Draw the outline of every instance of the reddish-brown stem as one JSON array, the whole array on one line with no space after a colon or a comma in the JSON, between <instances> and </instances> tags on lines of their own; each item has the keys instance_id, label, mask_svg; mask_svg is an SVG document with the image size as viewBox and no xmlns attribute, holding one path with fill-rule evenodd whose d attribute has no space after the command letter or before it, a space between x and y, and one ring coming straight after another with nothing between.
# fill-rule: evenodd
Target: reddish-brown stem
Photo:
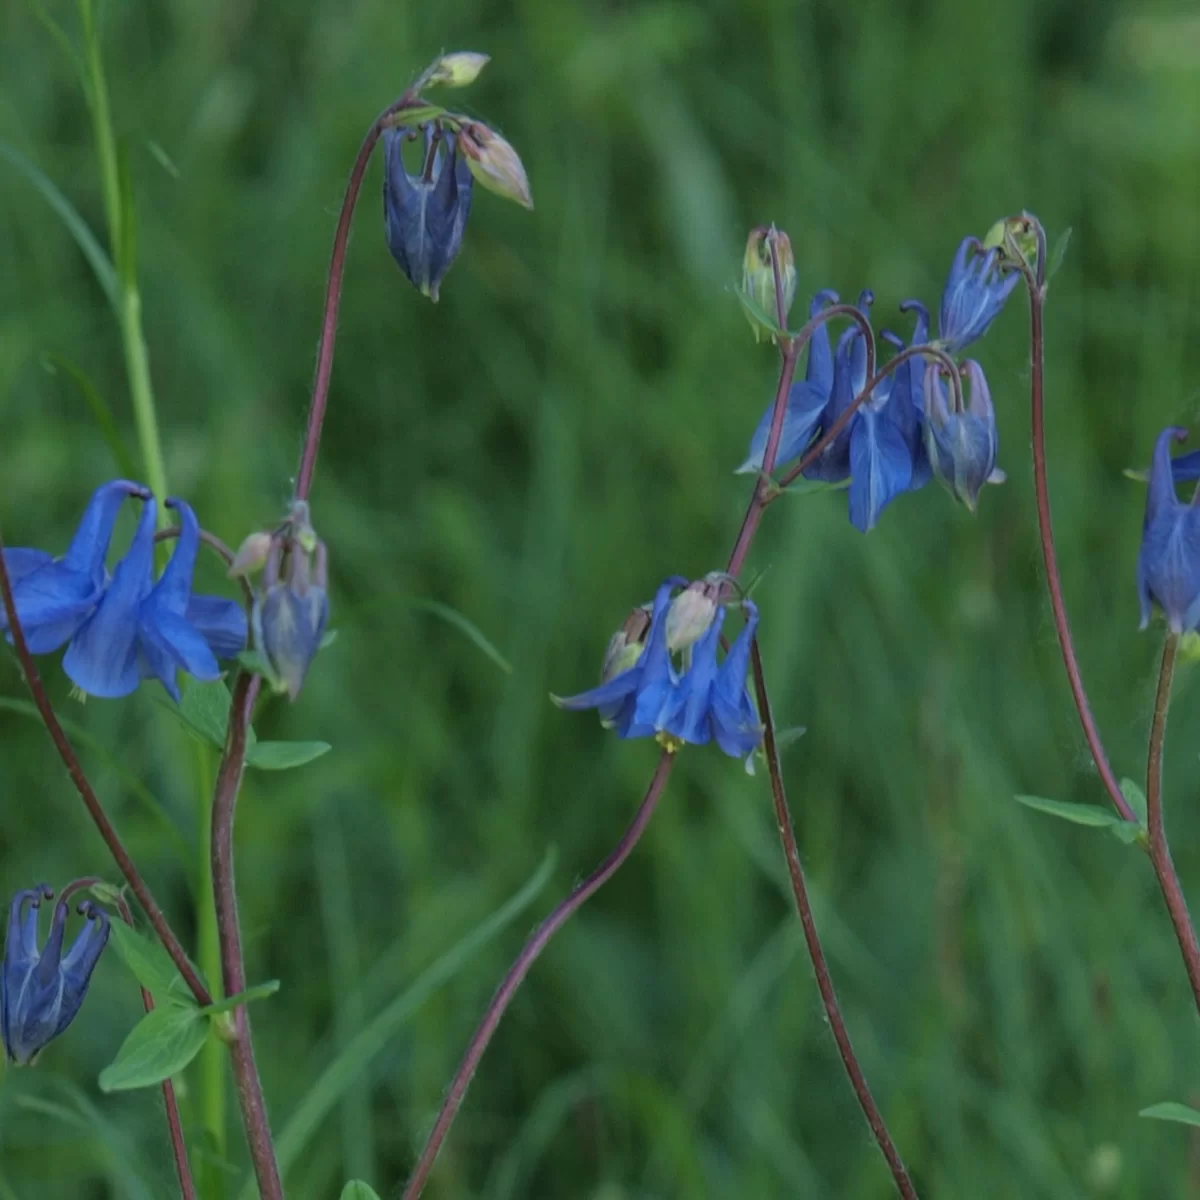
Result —
<instances>
[{"instance_id":1,"label":"reddish-brown stem","mask_svg":"<svg viewBox=\"0 0 1200 1200\"><path fill-rule=\"evenodd\" d=\"M183 1200L196 1200L196 1191L190 1168L178 1105L172 1080L168 1078L163 1081L162 1090L173 1156L180 1187L180 1193ZM129 906L123 897L117 896L116 903L122 920L133 929L134 924ZM151 1013L154 1008L153 998L147 989L142 987L141 992L145 1013Z\"/></svg>"},{"instance_id":2,"label":"reddish-brown stem","mask_svg":"<svg viewBox=\"0 0 1200 1200\"><path fill-rule=\"evenodd\" d=\"M666 785L675 756L664 751L633 820L609 856L558 905L530 937L495 992L452 1080L436 1120L403 1194L403 1200L416 1200L427 1181L443 1141L461 1105L469 1084L498 1025L522 981L553 936L586 901L609 880L628 858L647 827Z\"/></svg>"},{"instance_id":3,"label":"reddish-brown stem","mask_svg":"<svg viewBox=\"0 0 1200 1200\"><path fill-rule=\"evenodd\" d=\"M86 776L81 763L57 718L27 644L14 601L10 579L4 559L4 543L0 537L0 595L15 650L35 705L62 761L91 818L114 860L167 952L200 1005L210 1005L212 998L131 858Z\"/></svg>"},{"instance_id":4,"label":"reddish-brown stem","mask_svg":"<svg viewBox=\"0 0 1200 1200\"><path fill-rule=\"evenodd\" d=\"M859 408L870 397L876 386L905 362L914 357L928 357L937 360L949 375L955 394L956 411L962 408L961 382L956 363L944 352L932 345L909 346L899 352L873 375L868 367L868 380L860 392L817 441L813 443L795 465L781 478L767 497L768 504L800 476L821 454L845 428Z\"/></svg>"},{"instance_id":5,"label":"reddish-brown stem","mask_svg":"<svg viewBox=\"0 0 1200 1200\"><path fill-rule=\"evenodd\" d=\"M1123 794L1110 765L1090 709L1071 635L1056 556L1048 488L1044 427L1044 360L1043 315L1045 291L1031 274L1024 273L1030 302L1032 371L1031 376L1031 417L1035 494L1040 539L1055 627L1071 691L1087 743L1102 782L1114 806L1123 819L1134 822L1137 818Z\"/></svg>"},{"instance_id":6,"label":"reddish-brown stem","mask_svg":"<svg viewBox=\"0 0 1200 1200\"><path fill-rule=\"evenodd\" d=\"M295 499L306 500L311 487L328 399L337 330L337 321L349 234L353 216L369 160L389 118L401 110L419 103L411 89L398 100L380 113L365 135L352 168L336 227L326 289L315 375L305 437L295 485Z\"/></svg>"},{"instance_id":7,"label":"reddish-brown stem","mask_svg":"<svg viewBox=\"0 0 1200 1200\"><path fill-rule=\"evenodd\" d=\"M232 696L226 744L216 778L212 811L212 874L225 996L234 996L247 990L236 893L233 840L236 805L244 769L248 731L260 684L258 676L243 672L238 678ZM229 1044L236 1090L251 1158L262 1200L282 1200L283 1192L261 1083L254 1056L249 1019L245 1005L240 1005L231 1012L232 1028Z\"/></svg>"},{"instance_id":8,"label":"reddish-brown stem","mask_svg":"<svg viewBox=\"0 0 1200 1200\"><path fill-rule=\"evenodd\" d=\"M1200 948L1171 856L1164 826L1162 794L1162 757L1170 696L1178 646L1178 635L1168 632L1164 645L1148 747L1146 788L1147 810L1148 849L1177 938L1197 1007L1200 1011Z\"/></svg>"},{"instance_id":9,"label":"reddish-brown stem","mask_svg":"<svg viewBox=\"0 0 1200 1200\"><path fill-rule=\"evenodd\" d=\"M816 927L783 783L769 698L758 644L756 639L752 646L752 668L759 714L764 730L764 745L777 825L804 937L827 1018L848 1078L901 1196L908 1200L917 1200L917 1194L856 1057L839 1005L827 962Z\"/></svg>"}]
</instances>

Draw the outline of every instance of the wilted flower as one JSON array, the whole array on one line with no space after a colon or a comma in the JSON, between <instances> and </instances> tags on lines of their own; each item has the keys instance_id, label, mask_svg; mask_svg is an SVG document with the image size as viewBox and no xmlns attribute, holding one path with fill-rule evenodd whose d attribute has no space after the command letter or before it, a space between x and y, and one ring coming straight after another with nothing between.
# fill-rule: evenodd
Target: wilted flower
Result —
<instances>
[{"instance_id":1,"label":"wilted flower","mask_svg":"<svg viewBox=\"0 0 1200 1200\"><path fill-rule=\"evenodd\" d=\"M988 328L1020 281L1020 276L1016 270L1002 270L1000 252L995 249L984 250L977 239L968 236L961 242L951 267L943 293L939 314L939 342L950 353L955 354L985 334Z\"/></svg>"},{"instance_id":2,"label":"wilted flower","mask_svg":"<svg viewBox=\"0 0 1200 1200\"><path fill-rule=\"evenodd\" d=\"M472 175L462 155L455 134L429 123L423 126L425 155L421 171L415 175L408 174L402 158L402 144L407 134L398 127L383 130L385 169L383 192L387 244L398 265L413 285L436 302L439 286L459 252L471 204L473 186Z\"/></svg>"},{"instance_id":3,"label":"wilted flower","mask_svg":"<svg viewBox=\"0 0 1200 1200\"><path fill-rule=\"evenodd\" d=\"M814 331L808 343L808 357L805 378L792 384L788 396L775 465L782 466L798 457L809 445L825 411L833 384L833 357L827 323L821 323ZM772 421L774 404L767 407L752 437L748 457L735 473L753 473L761 470ZM830 290L816 293L810 302L809 315L810 320L830 304L838 303L838 295Z\"/></svg>"},{"instance_id":4,"label":"wilted flower","mask_svg":"<svg viewBox=\"0 0 1200 1200\"><path fill-rule=\"evenodd\" d=\"M1171 440L1185 440L1187 433L1183 428L1169 427L1161 432L1157 440L1150 475L1141 545L1137 567L1137 582L1141 612L1141 629L1149 623L1153 601L1164 611L1170 630L1176 634L1194 630L1200 622L1200 507L1184 503L1176 496L1170 453Z\"/></svg>"},{"instance_id":5,"label":"wilted flower","mask_svg":"<svg viewBox=\"0 0 1200 1200\"><path fill-rule=\"evenodd\" d=\"M157 584L152 581L156 506L152 497L146 499L135 535L127 553L118 563L100 603L74 635L63 659L63 670L83 693L103 698L118 698L132 693L143 678L158 678L175 701L181 699L175 672L181 668L204 682L219 678L217 655L234 655L245 646L246 617L235 603L218 597L193 597L190 590L199 541L198 523L190 507L180 500L170 499L167 505L180 511L181 531L172 557Z\"/></svg>"},{"instance_id":6,"label":"wilted flower","mask_svg":"<svg viewBox=\"0 0 1200 1200\"><path fill-rule=\"evenodd\" d=\"M105 562L116 518L124 501L132 496L147 500L150 491L130 481L118 480L103 485L94 492L65 555L57 559L38 549L13 548L4 550L4 562L10 578L18 620L31 654L50 653L68 642L96 608L108 583ZM7 616L0 606L0 631L8 628Z\"/></svg>"},{"instance_id":7,"label":"wilted flower","mask_svg":"<svg viewBox=\"0 0 1200 1200\"><path fill-rule=\"evenodd\" d=\"M109 919L103 911L86 901L77 909L87 920L69 951L63 956L63 942L70 906L65 898L56 905L48 937L41 951L38 947L38 919L41 903L54 897L53 891L44 886L17 893L11 904L4 954L0 970L0 1030L8 1059L19 1066L32 1063L42 1049L69 1026L82 1005L91 976L109 937Z\"/></svg>"},{"instance_id":8,"label":"wilted flower","mask_svg":"<svg viewBox=\"0 0 1200 1200\"><path fill-rule=\"evenodd\" d=\"M742 290L744 295L765 314L771 318L771 327L764 327L749 310L747 315L757 342L774 337L774 328L779 322L772 249L779 272L784 321L794 300L797 284L797 276L793 251L788 235L771 227L758 226L750 231L744 256Z\"/></svg>"},{"instance_id":9,"label":"wilted flower","mask_svg":"<svg viewBox=\"0 0 1200 1200\"><path fill-rule=\"evenodd\" d=\"M981 489L986 482L1001 482L1005 476L996 467L998 437L994 410L985 376L979 364L969 359L964 365L970 393L965 412L951 412L947 400L947 390L934 365L926 369L925 386L926 420L925 430L927 451L935 473L957 499L973 512Z\"/></svg>"},{"instance_id":10,"label":"wilted flower","mask_svg":"<svg viewBox=\"0 0 1200 1200\"><path fill-rule=\"evenodd\" d=\"M758 745L762 731L745 685L750 648L757 623L757 610L750 601L743 602L747 621L724 661L718 664L716 656L726 609L717 607L703 636L684 652L681 665L676 664L668 647L667 620L672 591L687 581L673 577L662 584L656 594L643 650L631 666L587 692L568 698L553 697L558 706L572 710L598 709L603 725L615 728L620 738L656 737L670 748L680 743L703 744L715 739L725 753L742 758Z\"/></svg>"},{"instance_id":11,"label":"wilted flower","mask_svg":"<svg viewBox=\"0 0 1200 1200\"><path fill-rule=\"evenodd\" d=\"M526 171L514 147L497 132L481 122L468 121L459 128L459 145L472 175L484 187L505 198L513 200L528 209L534 208Z\"/></svg>"},{"instance_id":12,"label":"wilted flower","mask_svg":"<svg viewBox=\"0 0 1200 1200\"><path fill-rule=\"evenodd\" d=\"M252 616L255 645L264 660L273 686L279 691L285 691L293 702L298 696L310 665L320 647L328 616L326 547L317 541L312 558L297 541L291 541L286 550L287 563L280 579L280 561L284 551L278 544L267 564L263 580L263 590L256 596Z\"/></svg>"}]
</instances>

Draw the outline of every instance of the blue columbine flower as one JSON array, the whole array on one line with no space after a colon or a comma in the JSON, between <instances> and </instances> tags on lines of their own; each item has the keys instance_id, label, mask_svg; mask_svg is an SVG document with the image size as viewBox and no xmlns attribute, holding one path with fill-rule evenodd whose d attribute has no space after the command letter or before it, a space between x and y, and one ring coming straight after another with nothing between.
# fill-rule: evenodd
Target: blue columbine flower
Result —
<instances>
[{"instance_id":1,"label":"blue columbine flower","mask_svg":"<svg viewBox=\"0 0 1200 1200\"><path fill-rule=\"evenodd\" d=\"M148 498L148 490L133 482L118 480L100 486L92 495L66 553L59 559L37 549L16 548L4 550L4 562L9 573L18 618L31 654L51 653L69 641L97 607L108 581L105 562L117 514L128 497ZM7 617L0 606L0 632L7 629Z\"/></svg>"},{"instance_id":2,"label":"blue columbine flower","mask_svg":"<svg viewBox=\"0 0 1200 1200\"><path fill-rule=\"evenodd\" d=\"M8 1059L18 1065L28 1065L48 1043L63 1032L79 1012L92 974L110 935L108 916L86 900L77 910L88 920L65 957L62 952L69 905L65 898L56 905L48 938L40 952L37 943L39 910L43 900L53 899L54 891L44 886L18 893L11 903L6 943L0 971L0 1032Z\"/></svg>"},{"instance_id":3,"label":"blue columbine flower","mask_svg":"<svg viewBox=\"0 0 1200 1200\"><path fill-rule=\"evenodd\" d=\"M995 415L986 378L978 362L970 359L963 365L970 394L964 412L950 412L946 383L938 376L936 366L927 368L925 385L927 450L935 473L957 499L974 513L979 493L986 482L1003 482L1005 474L996 468L998 437Z\"/></svg>"},{"instance_id":4,"label":"blue columbine flower","mask_svg":"<svg viewBox=\"0 0 1200 1200\"><path fill-rule=\"evenodd\" d=\"M1141 612L1141 629L1148 625L1153 601L1163 610L1171 631L1177 634L1195 629L1200 621L1200 507L1183 503L1175 493L1170 446L1171 440L1184 440L1188 434L1183 428L1169 427L1158 436L1150 473L1142 540L1137 567L1137 582Z\"/></svg>"},{"instance_id":5,"label":"blue columbine flower","mask_svg":"<svg viewBox=\"0 0 1200 1200\"><path fill-rule=\"evenodd\" d=\"M314 563L310 565L309 554L294 540L289 547L285 579L278 578L282 547L273 549L264 574L263 587L256 597L252 615L255 646L266 662L268 676L277 691L286 691L292 701L296 700L312 661L320 647L329 613L326 550L322 542L315 545Z\"/></svg>"},{"instance_id":6,"label":"blue columbine flower","mask_svg":"<svg viewBox=\"0 0 1200 1200\"><path fill-rule=\"evenodd\" d=\"M924 425L924 381L926 358L918 355L909 359L893 372L892 380L892 416L899 426L909 448L912 465L912 477L908 490L915 491L923 487L931 480L933 472L925 444ZM899 305L901 312L915 311L916 317L912 337L908 343L891 333L885 331L882 336L899 350L928 343L930 323L928 310L919 300L908 300Z\"/></svg>"},{"instance_id":7,"label":"blue columbine flower","mask_svg":"<svg viewBox=\"0 0 1200 1200\"><path fill-rule=\"evenodd\" d=\"M780 467L798 457L809 444L820 422L830 396L834 374L833 357L827 323L821 323L814 331L808 343L808 355L805 379L793 383L790 389L775 464ZM735 473L752 473L761 470L770 430L774 405L768 406L752 437L748 457ZM827 306L838 302L837 292L820 291L810 301L809 318L814 318Z\"/></svg>"},{"instance_id":8,"label":"blue columbine flower","mask_svg":"<svg viewBox=\"0 0 1200 1200\"><path fill-rule=\"evenodd\" d=\"M956 354L972 342L983 336L1019 282L1020 276L1016 270L1002 271L1000 263L1000 253L995 249L984 251L978 239L969 236L961 242L952 264L943 293L939 314L939 342L949 353Z\"/></svg>"},{"instance_id":9,"label":"blue columbine flower","mask_svg":"<svg viewBox=\"0 0 1200 1200\"><path fill-rule=\"evenodd\" d=\"M153 583L154 530L157 508L152 497L146 499L132 543L114 570L111 582L94 611L74 633L63 660L64 671L81 692L103 698L119 698L134 692L142 678L158 678L175 701L181 699L175 672L180 667L202 681L219 679L218 657L233 656L246 646L246 618L236 603L213 596L191 596L191 585L200 534L194 513L184 502L173 499L166 503L180 512L181 532L171 559L158 583Z\"/></svg>"},{"instance_id":10,"label":"blue columbine flower","mask_svg":"<svg viewBox=\"0 0 1200 1200\"><path fill-rule=\"evenodd\" d=\"M705 744L714 739L725 753L744 758L760 743L762 730L745 684L751 644L757 624L757 608L749 601L744 602L747 621L724 661L718 664L717 653L726 609L717 607L705 634L684 652L682 667L676 665L669 650L666 630L672 590L687 581L673 577L662 584L656 594L642 652L631 666L584 693L568 698L553 697L559 706L571 710L597 709L605 727L615 728L620 738L659 737L667 746L678 743Z\"/></svg>"},{"instance_id":11,"label":"blue columbine flower","mask_svg":"<svg viewBox=\"0 0 1200 1200\"><path fill-rule=\"evenodd\" d=\"M421 173L411 176L405 169L401 151L406 132L393 127L383 130L385 169L383 192L387 247L411 283L436 302L439 286L459 252L472 198L473 176L452 132L424 125L425 156Z\"/></svg>"}]
</instances>

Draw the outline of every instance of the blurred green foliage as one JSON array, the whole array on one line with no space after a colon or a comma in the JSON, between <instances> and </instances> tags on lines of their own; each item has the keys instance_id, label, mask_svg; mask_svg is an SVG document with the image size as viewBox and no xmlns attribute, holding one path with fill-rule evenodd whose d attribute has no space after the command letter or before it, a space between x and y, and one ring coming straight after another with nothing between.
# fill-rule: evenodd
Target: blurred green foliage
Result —
<instances>
[{"instance_id":1,"label":"blurred green foliage","mask_svg":"<svg viewBox=\"0 0 1200 1200\"><path fill-rule=\"evenodd\" d=\"M880 325L912 294L934 304L958 238L1024 207L1074 234L1048 312L1048 446L1066 592L1092 701L1119 774L1140 774L1159 638L1138 632L1133 577L1143 494L1120 471L1146 462L1157 429L1196 418L1200 27L1194 14L1152 3L928 0L448 4L164 0L104 9L114 119L131 152L145 321L171 484L227 542L277 518L286 502L308 395L332 226L356 145L375 114L441 48L486 50L494 60L464 102L504 131L529 167L535 212L477 194L463 253L433 307L408 287L382 244L376 163L350 249L329 420L314 495L314 521L330 545L337 643L323 653L297 706L271 705L258 724L262 737L329 740L334 751L300 772L250 775L238 815L238 873L251 981L284 981L252 1014L276 1131L284 1130L342 1047L529 880L553 843L559 866L531 909L435 976L291 1163L289 1196L332 1197L355 1175L387 1195L405 1175L489 993L532 922L618 839L655 760L652 745L619 743L546 699L591 684L608 634L666 573L700 574L724 562L749 485L731 474L774 384L775 355L754 345L729 287L750 225L774 219L793 238L802 290L874 288ZM988 491L974 520L935 487L899 501L867 540L849 527L841 494L781 499L754 551L766 662L780 724L809 727L784 760L799 834L851 1033L923 1197L1187 1197L1200 1190L1197 1132L1135 1115L1159 1100L1197 1101L1200 1030L1150 868L1135 849L1018 806L1014 792L1101 802L1062 674L1041 579L1028 456L1026 329L1019 295L980 348L999 414L1005 487ZM429 1197L886 1197L892 1187L840 1070L790 908L765 782L713 752L690 751L636 857L547 950L500 1028L436 1170ZM83 370L134 444L126 378L110 307L75 242L29 182L0 161L0 524L9 543L60 547L90 489L117 470L109 444L56 354ZM36 1068L0 1079L0 1197L169 1196L173 1184L157 1092L101 1097L95 1080L138 1015L137 992L109 954L82 1017ZM88 768L153 885L190 942L199 811L196 748L146 691L128 702L74 705L58 666L46 666L55 700L107 753L80 738ZM0 139L45 170L97 231L105 227L88 120L70 67L26 3L0 7ZM39 726L10 706L0 709L0 891L111 869ZM1184 673L1168 740L1168 820L1184 888L1199 891L1195 683ZM198 1143L193 1160L234 1196L246 1165L231 1103L226 1167ZM506 674L438 606L463 614L512 665ZM196 1067L185 1078L184 1118L198 1130ZM16 665L3 659L0 694L23 697Z\"/></svg>"}]
</instances>

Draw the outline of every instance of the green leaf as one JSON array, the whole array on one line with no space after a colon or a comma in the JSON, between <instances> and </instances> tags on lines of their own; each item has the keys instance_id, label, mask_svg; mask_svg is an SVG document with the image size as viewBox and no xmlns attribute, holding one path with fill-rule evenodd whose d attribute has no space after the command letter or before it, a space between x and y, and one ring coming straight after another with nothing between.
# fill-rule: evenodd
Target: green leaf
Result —
<instances>
[{"instance_id":1,"label":"green leaf","mask_svg":"<svg viewBox=\"0 0 1200 1200\"><path fill-rule=\"evenodd\" d=\"M176 705L168 699L159 699L158 703L174 715L199 740L219 750L224 748L232 697L222 679L207 683L190 680L185 687L180 705Z\"/></svg>"},{"instance_id":2,"label":"green leaf","mask_svg":"<svg viewBox=\"0 0 1200 1200\"><path fill-rule=\"evenodd\" d=\"M118 146L117 159L117 177L120 207L119 227L121 232L117 252L117 267L120 278L127 292L137 292L137 252L136 215L130 166L128 144L123 139Z\"/></svg>"},{"instance_id":3,"label":"green leaf","mask_svg":"<svg viewBox=\"0 0 1200 1200\"><path fill-rule=\"evenodd\" d=\"M111 410L89 378L80 368L64 357L56 354L43 354L42 361L44 366L52 375L61 371L67 375L79 391L111 453L118 471L124 477L130 479L136 478L140 472L133 458L122 439Z\"/></svg>"},{"instance_id":4,"label":"green leaf","mask_svg":"<svg viewBox=\"0 0 1200 1200\"><path fill-rule=\"evenodd\" d=\"M1127 801L1137 817L1142 827L1145 827L1147 820L1147 802L1145 794L1139 785L1131 779L1123 778L1120 782L1121 791ZM1130 822L1121 822L1126 825Z\"/></svg>"},{"instance_id":5,"label":"green leaf","mask_svg":"<svg viewBox=\"0 0 1200 1200\"><path fill-rule=\"evenodd\" d=\"M1072 227L1066 227L1058 237L1049 255L1046 276L1047 281L1051 280L1062 265L1072 233Z\"/></svg>"},{"instance_id":6,"label":"green leaf","mask_svg":"<svg viewBox=\"0 0 1200 1200\"><path fill-rule=\"evenodd\" d=\"M740 286L730 287L754 324L760 326L766 331L776 337L787 336L787 332L780 327L774 314L768 314L757 302L750 298Z\"/></svg>"},{"instance_id":7,"label":"green leaf","mask_svg":"<svg viewBox=\"0 0 1200 1200\"><path fill-rule=\"evenodd\" d=\"M259 985L255 985L236 995L216 1002L200 1010L208 1016L216 1016L230 1011L243 1004L268 997L276 993L281 985L280 980L271 980Z\"/></svg>"},{"instance_id":8,"label":"green leaf","mask_svg":"<svg viewBox=\"0 0 1200 1200\"><path fill-rule=\"evenodd\" d=\"M337 639L339 631L336 629L330 629L325 631L319 643L319 649L322 650L332 645Z\"/></svg>"},{"instance_id":9,"label":"green leaf","mask_svg":"<svg viewBox=\"0 0 1200 1200\"><path fill-rule=\"evenodd\" d=\"M209 1025L198 1008L171 1003L159 1007L144 1016L125 1039L114 1061L99 1074L99 1086L105 1093L154 1086L183 1070L199 1052L209 1035Z\"/></svg>"},{"instance_id":10,"label":"green leaf","mask_svg":"<svg viewBox=\"0 0 1200 1200\"><path fill-rule=\"evenodd\" d=\"M426 105L406 109L391 115L384 123L385 127L410 127L427 121L436 119L446 114L447 110L443 107L435 105Z\"/></svg>"},{"instance_id":11,"label":"green leaf","mask_svg":"<svg viewBox=\"0 0 1200 1200\"><path fill-rule=\"evenodd\" d=\"M246 756L246 766L264 770L287 770L302 766L326 754L331 748L330 744L319 741L295 742L263 741L249 747Z\"/></svg>"},{"instance_id":12,"label":"green leaf","mask_svg":"<svg viewBox=\"0 0 1200 1200\"><path fill-rule=\"evenodd\" d=\"M1098 806L1065 802L1029 795L1018 795L1014 798L1020 803L1032 808L1077 824L1105 828L1118 824L1127 824L1118 815Z\"/></svg>"},{"instance_id":13,"label":"green leaf","mask_svg":"<svg viewBox=\"0 0 1200 1200\"><path fill-rule=\"evenodd\" d=\"M360 1180L353 1180L346 1184L341 1194L340 1200L380 1200L378 1194L367 1184Z\"/></svg>"},{"instance_id":14,"label":"green leaf","mask_svg":"<svg viewBox=\"0 0 1200 1200\"><path fill-rule=\"evenodd\" d=\"M507 674L512 674L512 666L508 661L470 620L456 610L438 601L416 597L408 597L404 599L410 607L427 612L444 621L460 631L498 667Z\"/></svg>"},{"instance_id":15,"label":"green leaf","mask_svg":"<svg viewBox=\"0 0 1200 1200\"><path fill-rule=\"evenodd\" d=\"M1143 1109L1139 1112L1140 1117L1169 1121L1200 1127L1200 1111L1178 1102L1162 1102Z\"/></svg>"},{"instance_id":16,"label":"green leaf","mask_svg":"<svg viewBox=\"0 0 1200 1200\"><path fill-rule=\"evenodd\" d=\"M174 990L180 994L191 995L186 990L175 966L170 957L162 946L119 920L113 920L111 924L111 937L118 955L140 985L150 992L158 1000L163 1002Z\"/></svg>"},{"instance_id":17,"label":"green leaf","mask_svg":"<svg viewBox=\"0 0 1200 1200\"><path fill-rule=\"evenodd\" d=\"M6 159L36 188L63 223L88 261L102 289L113 307L117 308L117 276L113 264L87 224L67 198L37 166L11 146L0 142L0 158Z\"/></svg>"},{"instance_id":18,"label":"green leaf","mask_svg":"<svg viewBox=\"0 0 1200 1200\"><path fill-rule=\"evenodd\" d=\"M819 480L808 480L801 478L785 488L777 489L779 493L785 495L802 496L844 490L850 487L852 480L848 479L835 482L830 482Z\"/></svg>"}]
</instances>

